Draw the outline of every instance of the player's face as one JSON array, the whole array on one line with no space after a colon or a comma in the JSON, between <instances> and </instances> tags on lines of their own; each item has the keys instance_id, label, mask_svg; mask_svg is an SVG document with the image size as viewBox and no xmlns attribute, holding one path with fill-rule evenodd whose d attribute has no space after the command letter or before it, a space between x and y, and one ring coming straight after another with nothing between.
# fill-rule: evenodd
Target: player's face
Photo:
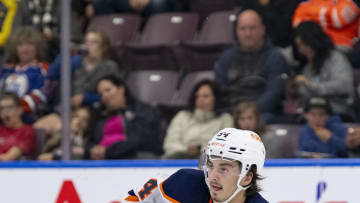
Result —
<instances>
[{"instance_id":1,"label":"player's face","mask_svg":"<svg viewBox=\"0 0 360 203\"><path fill-rule=\"evenodd\" d=\"M241 170L240 170L238 162L234 161L230 161L218 159L219 160L207 160L207 164L206 168L207 168L208 175L207 179L208 179L210 194L214 201L218 202L222 202L226 200L234 193L237 188L237 183Z\"/></svg>"},{"instance_id":2,"label":"player's face","mask_svg":"<svg viewBox=\"0 0 360 203\"><path fill-rule=\"evenodd\" d=\"M212 91L209 85L204 85L200 87L196 93L196 108L197 108L204 111L213 111L214 107L215 99Z\"/></svg>"}]
</instances>

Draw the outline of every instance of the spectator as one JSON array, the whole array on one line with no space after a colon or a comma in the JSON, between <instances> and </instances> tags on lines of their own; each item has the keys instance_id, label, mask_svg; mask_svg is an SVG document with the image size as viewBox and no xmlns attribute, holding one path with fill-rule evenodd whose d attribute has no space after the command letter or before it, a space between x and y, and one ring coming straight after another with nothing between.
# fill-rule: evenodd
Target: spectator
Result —
<instances>
[{"instance_id":1,"label":"spectator","mask_svg":"<svg viewBox=\"0 0 360 203\"><path fill-rule=\"evenodd\" d=\"M340 52L335 49L330 37L326 34L318 24L314 22L306 21L308 22L303 22L295 29L295 41L298 51L305 57L306 61L301 73L295 77L295 81L299 86L299 92L304 103L309 97L316 95L327 97L334 112L335 113L340 115L347 121L356 119L353 112L349 107L353 103L355 90L354 91L353 74L352 68L346 57Z\"/></svg>"},{"instance_id":2,"label":"spectator","mask_svg":"<svg viewBox=\"0 0 360 203\"><path fill-rule=\"evenodd\" d=\"M35 133L31 125L25 124L22 122L21 117L22 112L21 103L20 99L13 93L3 93L0 98L0 116L2 123L0 126L0 161L8 161L21 159L25 157L29 158L34 155L36 143L36 138Z\"/></svg>"},{"instance_id":3,"label":"spectator","mask_svg":"<svg viewBox=\"0 0 360 203\"><path fill-rule=\"evenodd\" d=\"M291 21L294 11L298 4L305 0L290 0L292 1L284 0L236 0L237 4L243 9L253 9L257 11L261 15L263 20L266 27L267 32L269 36L272 41L276 46L285 47L289 46L291 43L291 34L292 30Z\"/></svg>"},{"instance_id":4,"label":"spectator","mask_svg":"<svg viewBox=\"0 0 360 203\"><path fill-rule=\"evenodd\" d=\"M164 149L165 151L164 158L199 158L201 150L205 148L212 135L221 129L224 128L233 126L233 120L230 114L221 112L222 102L222 97L220 93L220 89L214 81L206 80L202 80L196 84L191 93L188 105L188 110L183 110L177 113L171 122L168 128L164 143Z\"/></svg>"},{"instance_id":5,"label":"spectator","mask_svg":"<svg viewBox=\"0 0 360 203\"><path fill-rule=\"evenodd\" d=\"M48 62L53 61L60 51L60 34L61 4L61 0L27 0L23 1L19 1L17 8L17 12L15 18L16 24L22 26L31 26L36 28L43 36L47 44L48 49L46 53L46 58ZM77 1L72 1L71 6L72 10L71 11L71 41L77 43L81 40L85 26L85 21L84 10L85 5L84 0L75 0Z\"/></svg>"},{"instance_id":6,"label":"spectator","mask_svg":"<svg viewBox=\"0 0 360 203\"><path fill-rule=\"evenodd\" d=\"M348 132L346 138L346 142L349 155L349 157L354 157L359 158L360 156L360 128L358 127L355 128L351 127L349 129L348 127Z\"/></svg>"},{"instance_id":7,"label":"spectator","mask_svg":"<svg viewBox=\"0 0 360 203\"><path fill-rule=\"evenodd\" d=\"M187 6L187 1L171 0L106 0L108 1L100 0L88 0L88 5L86 9L87 16L90 17L97 15L107 14L114 13L141 13L145 17L151 16L151 14L163 12L180 11L184 11Z\"/></svg>"},{"instance_id":8,"label":"spectator","mask_svg":"<svg viewBox=\"0 0 360 203\"><path fill-rule=\"evenodd\" d=\"M274 132L266 128L258 110L254 102L240 102L236 107L233 113L233 115L235 122L235 127L239 129L245 130L249 130L255 132L259 135L263 142L265 146L266 150L266 158L282 158L278 151L277 153L276 138Z\"/></svg>"},{"instance_id":9,"label":"spectator","mask_svg":"<svg viewBox=\"0 0 360 203\"><path fill-rule=\"evenodd\" d=\"M85 36L86 53L83 55L79 54L71 57L71 65L73 73L72 96L72 105L76 107L83 105L92 105L96 102L100 102L100 97L96 90L97 81L106 75L114 74L123 77L125 73L121 73L116 63L108 57L111 57L110 42L105 32L94 30L89 30ZM48 83L54 83L60 79L61 62L61 58L59 55L50 68L47 77ZM52 97L50 90L45 90L50 97ZM54 101L54 104L58 104L59 101Z\"/></svg>"},{"instance_id":10,"label":"spectator","mask_svg":"<svg viewBox=\"0 0 360 203\"><path fill-rule=\"evenodd\" d=\"M279 48L274 46L266 36L265 27L259 14L252 10L245 10L240 13L237 18L236 29L236 34L238 42L234 47L226 51L214 66L215 75L215 79L228 94L228 99L232 107L242 101L246 101L250 100L255 101L260 112L265 122L270 122L273 117L281 111L281 104L284 94L284 81L280 79L280 75L288 71L288 67Z\"/></svg>"},{"instance_id":11,"label":"spectator","mask_svg":"<svg viewBox=\"0 0 360 203\"><path fill-rule=\"evenodd\" d=\"M22 100L23 111L26 113L31 112L35 113L37 104L46 101L44 94L39 90L43 87L46 73L48 68L48 64L42 60L44 60L45 45L41 35L35 28L29 27L19 27L9 40L6 46L6 51L5 60L6 64L0 71L0 77L1 89L4 91L8 91L16 93Z\"/></svg>"},{"instance_id":12,"label":"spectator","mask_svg":"<svg viewBox=\"0 0 360 203\"><path fill-rule=\"evenodd\" d=\"M338 116L332 116L332 111L331 107L326 99L322 97L310 97L306 103L304 109L304 116L307 120L307 124L300 129L298 144L299 156L303 157L314 158L339 157L347 157L345 138L347 133L347 129L342 122Z\"/></svg>"},{"instance_id":13,"label":"spectator","mask_svg":"<svg viewBox=\"0 0 360 203\"><path fill-rule=\"evenodd\" d=\"M86 157L96 160L103 159L115 159L138 158L155 158L162 153L161 144L159 137L159 131L160 125L159 113L156 109L133 98L126 84L120 79L114 75L110 75L100 79L97 87L103 103L106 109L106 118L95 123L95 128L90 135L86 148Z\"/></svg>"},{"instance_id":14,"label":"spectator","mask_svg":"<svg viewBox=\"0 0 360 203\"><path fill-rule=\"evenodd\" d=\"M73 113L71 121L71 135L70 133L71 141L71 159L83 159L84 154L85 150L85 144L87 137L90 119L91 115L89 109L85 107L78 107ZM62 124L60 119L53 122L58 122L58 124L55 124L59 127L54 132L50 132L46 131L46 132L50 137L44 145L42 150L42 154L39 155L38 160L60 160L62 156L61 142L62 136Z\"/></svg>"},{"instance_id":15,"label":"spectator","mask_svg":"<svg viewBox=\"0 0 360 203\"><path fill-rule=\"evenodd\" d=\"M358 27L360 16L360 10L354 1L350 0L338 0L334 1L330 0L309 0L299 4L295 11L292 22L293 27L297 27L301 22L308 21L313 21L319 24L332 39L337 46L347 49L351 48L356 43L358 36Z\"/></svg>"}]
</instances>

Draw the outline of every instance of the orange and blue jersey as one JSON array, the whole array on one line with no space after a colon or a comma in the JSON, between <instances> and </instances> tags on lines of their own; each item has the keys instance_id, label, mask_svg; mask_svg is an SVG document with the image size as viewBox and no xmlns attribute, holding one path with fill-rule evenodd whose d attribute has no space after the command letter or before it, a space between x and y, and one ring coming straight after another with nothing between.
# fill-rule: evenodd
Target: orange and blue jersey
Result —
<instances>
[{"instance_id":1,"label":"orange and blue jersey","mask_svg":"<svg viewBox=\"0 0 360 203\"><path fill-rule=\"evenodd\" d=\"M129 191L128 196L125 200L125 202L163 203L213 203L212 199L205 181L205 177L203 171L194 169L181 169L175 173L162 182L158 183L158 180L154 178L145 183L141 189L137 190L133 190ZM247 197L245 203L268 203L259 193L255 193L254 195Z\"/></svg>"}]
</instances>

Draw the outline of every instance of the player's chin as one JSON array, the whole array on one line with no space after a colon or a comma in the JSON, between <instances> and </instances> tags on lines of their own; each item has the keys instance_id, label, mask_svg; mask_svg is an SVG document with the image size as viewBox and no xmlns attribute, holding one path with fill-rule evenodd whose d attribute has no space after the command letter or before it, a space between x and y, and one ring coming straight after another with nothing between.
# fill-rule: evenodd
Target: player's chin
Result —
<instances>
[{"instance_id":1,"label":"player's chin","mask_svg":"<svg viewBox=\"0 0 360 203\"><path fill-rule=\"evenodd\" d=\"M215 187L211 187L210 190L210 192L214 199L218 198L220 197L222 192L223 192L223 188Z\"/></svg>"},{"instance_id":2,"label":"player's chin","mask_svg":"<svg viewBox=\"0 0 360 203\"><path fill-rule=\"evenodd\" d=\"M212 200L213 198L214 202L224 202L226 199L222 197L218 196L220 195L215 196L217 195L213 196L212 195Z\"/></svg>"}]
</instances>

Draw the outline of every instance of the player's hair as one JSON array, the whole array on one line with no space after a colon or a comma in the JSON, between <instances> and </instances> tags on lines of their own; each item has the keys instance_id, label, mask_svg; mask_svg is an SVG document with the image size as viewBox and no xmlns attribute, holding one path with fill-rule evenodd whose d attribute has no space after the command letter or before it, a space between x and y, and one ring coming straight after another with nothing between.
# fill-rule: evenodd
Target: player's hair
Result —
<instances>
[{"instance_id":1,"label":"player's hair","mask_svg":"<svg viewBox=\"0 0 360 203\"><path fill-rule=\"evenodd\" d=\"M10 92L5 92L1 94L0 97L0 101L7 99L11 99L14 103L17 106L21 106L21 101L19 97L14 93Z\"/></svg>"},{"instance_id":2,"label":"player's hair","mask_svg":"<svg viewBox=\"0 0 360 203\"><path fill-rule=\"evenodd\" d=\"M259 185L258 186L257 181L265 179L257 173L257 169L256 165L252 165L249 170L248 173L252 172L253 173L253 177L251 183L250 182L250 186L246 191L246 196L250 196L256 193L261 191L261 189ZM242 166L241 162L237 162L239 163L240 170Z\"/></svg>"}]
</instances>

